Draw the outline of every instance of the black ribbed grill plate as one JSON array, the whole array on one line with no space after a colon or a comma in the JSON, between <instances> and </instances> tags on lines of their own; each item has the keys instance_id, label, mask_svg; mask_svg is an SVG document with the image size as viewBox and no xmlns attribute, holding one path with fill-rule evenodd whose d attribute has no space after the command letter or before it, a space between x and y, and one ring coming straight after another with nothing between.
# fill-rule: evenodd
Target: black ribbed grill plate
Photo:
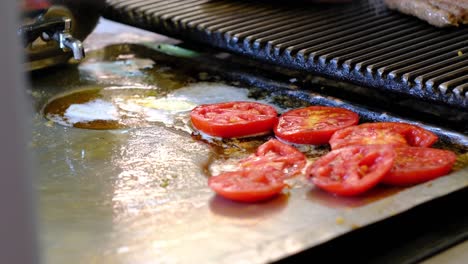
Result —
<instances>
[{"instance_id":1,"label":"black ribbed grill plate","mask_svg":"<svg viewBox=\"0 0 468 264\"><path fill-rule=\"evenodd\" d=\"M128 24L178 38L204 43L285 66L325 75L340 80L349 81L361 85L393 91L468 110L468 27L449 29L438 29L416 19L387 10L381 0L356 1L352 4L340 5L286 4L282 1L182 0L177 1L163 0L108 0L105 17Z\"/></svg>"}]
</instances>

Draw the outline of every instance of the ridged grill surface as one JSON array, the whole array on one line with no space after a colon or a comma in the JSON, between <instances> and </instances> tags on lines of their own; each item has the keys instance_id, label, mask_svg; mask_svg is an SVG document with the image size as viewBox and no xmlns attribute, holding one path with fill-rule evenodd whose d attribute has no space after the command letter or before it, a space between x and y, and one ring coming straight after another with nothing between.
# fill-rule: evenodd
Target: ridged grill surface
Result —
<instances>
[{"instance_id":1,"label":"ridged grill surface","mask_svg":"<svg viewBox=\"0 0 468 264\"><path fill-rule=\"evenodd\" d=\"M179 38L205 43L279 64L321 74L371 87L386 89L466 109L468 108L468 27L449 29L438 29L416 19L387 10L381 0L364 0L345 5L284 4L284 1L181 0L108 0L105 17L128 24Z\"/></svg>"}]
</instances>

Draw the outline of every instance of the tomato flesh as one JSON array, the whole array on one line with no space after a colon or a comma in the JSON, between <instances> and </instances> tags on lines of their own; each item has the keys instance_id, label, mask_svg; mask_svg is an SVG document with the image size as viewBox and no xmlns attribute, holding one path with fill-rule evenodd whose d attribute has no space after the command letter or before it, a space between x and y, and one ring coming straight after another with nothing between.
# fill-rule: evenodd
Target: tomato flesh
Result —
<instances>
[{"instance_id":1,"label":"tomato flesh","mask_svg":"<svg viewBox=\"0 0 468 264\"><path fill-rule=\"evenodd\" d=\"M336 149L348 146L357 145L382 145L405 146L429 147L436 142L438 138L435 134L420 127L405 123L387 122L382 122L378 123L367 123L342 129L333 134L329 142L333 150Z\"/></svg>"},{"instance_id":2,"label":"tomato flesh","mask_svg":"<svg viewBox=\"0 0 468 264\"><path fill-rule=\"evenodd\" d=\"M309 106L311 107L302 108L289 111L281 115L274 129L275 135L279 138L286 141L299 144L326 144L335 131L357 124L359 120L359 116L353 112L342 108L319 106Z\"/></svg>"},{"instance_id":3,"label":"tomato flesh","mask_svg":"<svg viewBox=\"0 0 468 264\"><path fill-rule=\"evenodd\" d=\"M362 194L376 185L381 181L391 168L394 162L395 154L392 147L383 145L381 146L351 146L332 151L319 159L307 169L307 175L316 186L334 194L345 196L353 196Z\"/></svg>"},{"instance_id":4,"label":"tomato flesh","mask_svg":"<svg viewBox=\"0 0 468 264\"><path fill-rule=\"evenodd\" d=\"M284 180L300 173L305 165L306 161L305 155L292 147L277 140L272 139L262 145L258 148L256 153L243 160L240 161L239 167L236 171L223 173L218 176L214 176L209 179L209 186L219 195L228 199L241 202L253 202L266 200L280 193L285 186Z\"/></svg>"},{"instance_id":5,"label":"tomato flesh","mask_svg":"<svg viewBox=\"0 0 468 264\"><path fill-rule=\"evenodd\" d=\"M274 168L282 172L280 176L284 178L289 178L300 173L305 166L306 162L306 158L304 154L299 151L295 148L291 146L274 139L271 139L259 147L254 155L252 155L240 163L243 168L249 168L257 166Z\"/></svg>"},{"instance_id":6,"label":"tomato flesh","mask_svg":"<svg viewBox=\"0 0 468 264\"><path fill-rule=\"evenodd\" d=\"M214 190L218 195L231 200L241 202L255 202L269 199L279 194L285 186L285 184L281 178L276 175L279 172L274 170L270 171L258 170L253 169L251 170L242 170L231 172L226 172L210 178L208 183L210 188Z\"/></svg>"},{"instance_id":7,"label":"tomato flesh","mask_svg":"<svg viewBox=\"0 0 468 264\"><path fill-rule=\"evenodd\" d=\"M431 148L411 147L401 147L395 149L397 155L393 166L389 173L383 178L382 182L391 185L403 186L416 184L431 180L444 175L448 174L451 170L456 160L456 155L452 151Z\"/></svg>"},{"instance_id":8,"label":"tomato flesh","mask_svg":"<svg viewBox=\"0 0 468 264\"><path fill-rule=\"evenodd\" d=\"M209 135L217 137L228 138L243 137L267 133L270 132L277 121L277 112L273 107L268 105L254 102L248 102L238 101L234 102L230 102L196 106L190 113L192 123L195 128Z\"/></svg>"}]
</instances>

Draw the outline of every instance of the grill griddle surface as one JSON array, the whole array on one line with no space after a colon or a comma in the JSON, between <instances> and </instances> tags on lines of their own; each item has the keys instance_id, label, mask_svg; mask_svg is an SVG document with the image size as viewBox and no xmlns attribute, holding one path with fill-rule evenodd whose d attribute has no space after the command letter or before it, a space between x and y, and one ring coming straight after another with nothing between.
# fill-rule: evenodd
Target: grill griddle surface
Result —
<instances>
[{"instance_id":1,"label":"grill griddle surface","mask_svg":"<svg viewBox=\"0 0 468 264\"><path fill-rule=\"evenodd\" d=\"M468 28L440 29L431 26L417 19L387 10L381 0L361 1L346 5L322 5L291 3L282 3L272 1L192 0L171 1L167 0L108 0L105 16L111 19L142 28L183 39L204 43L278 64L321 74L341 80L350 81L358 84L406 94L464 109L468 107Z\"/></svg>"}]
</instances>

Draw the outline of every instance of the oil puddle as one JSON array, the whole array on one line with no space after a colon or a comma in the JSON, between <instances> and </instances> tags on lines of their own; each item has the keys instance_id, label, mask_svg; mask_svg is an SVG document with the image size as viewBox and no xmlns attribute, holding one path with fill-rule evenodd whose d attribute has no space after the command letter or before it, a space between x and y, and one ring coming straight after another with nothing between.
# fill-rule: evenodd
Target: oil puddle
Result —
<instances>
[{"instance_id":1,"label":"oil puddle","mask_svg":"<svg viewBox=\"0 0 468 264\"><path fill-rule=\"evenodd\" d=\"M145 71L152 69L155 62L153 60L144 58L137 58L133 55L124 54L117 57L115 61L91 61L81 65L80 69L83 73L87 73L89 76L93 76L100 79L114 79L117 77L141 77L145 75Z\"/></svg>"},{"instance_id":2,"label":"oil puddle","mask_svg":"<svg viewBox=\"0 0 468 264\"><path fill-rule=\"evenodd\" d=\"M191 133L192 131L189 125L189 112L198 105L228 101L256 101L249 97L249 89L235 87L220 83L199 82L168 92L160 90L156 87L136 87L114 86L101 88L91 87L77 90L57 96L48 102L43 110L45 117L50 120L64 126L89 129L115 129L149 127L161 124L183 130Z\"/></svg>"}]
</instances>

